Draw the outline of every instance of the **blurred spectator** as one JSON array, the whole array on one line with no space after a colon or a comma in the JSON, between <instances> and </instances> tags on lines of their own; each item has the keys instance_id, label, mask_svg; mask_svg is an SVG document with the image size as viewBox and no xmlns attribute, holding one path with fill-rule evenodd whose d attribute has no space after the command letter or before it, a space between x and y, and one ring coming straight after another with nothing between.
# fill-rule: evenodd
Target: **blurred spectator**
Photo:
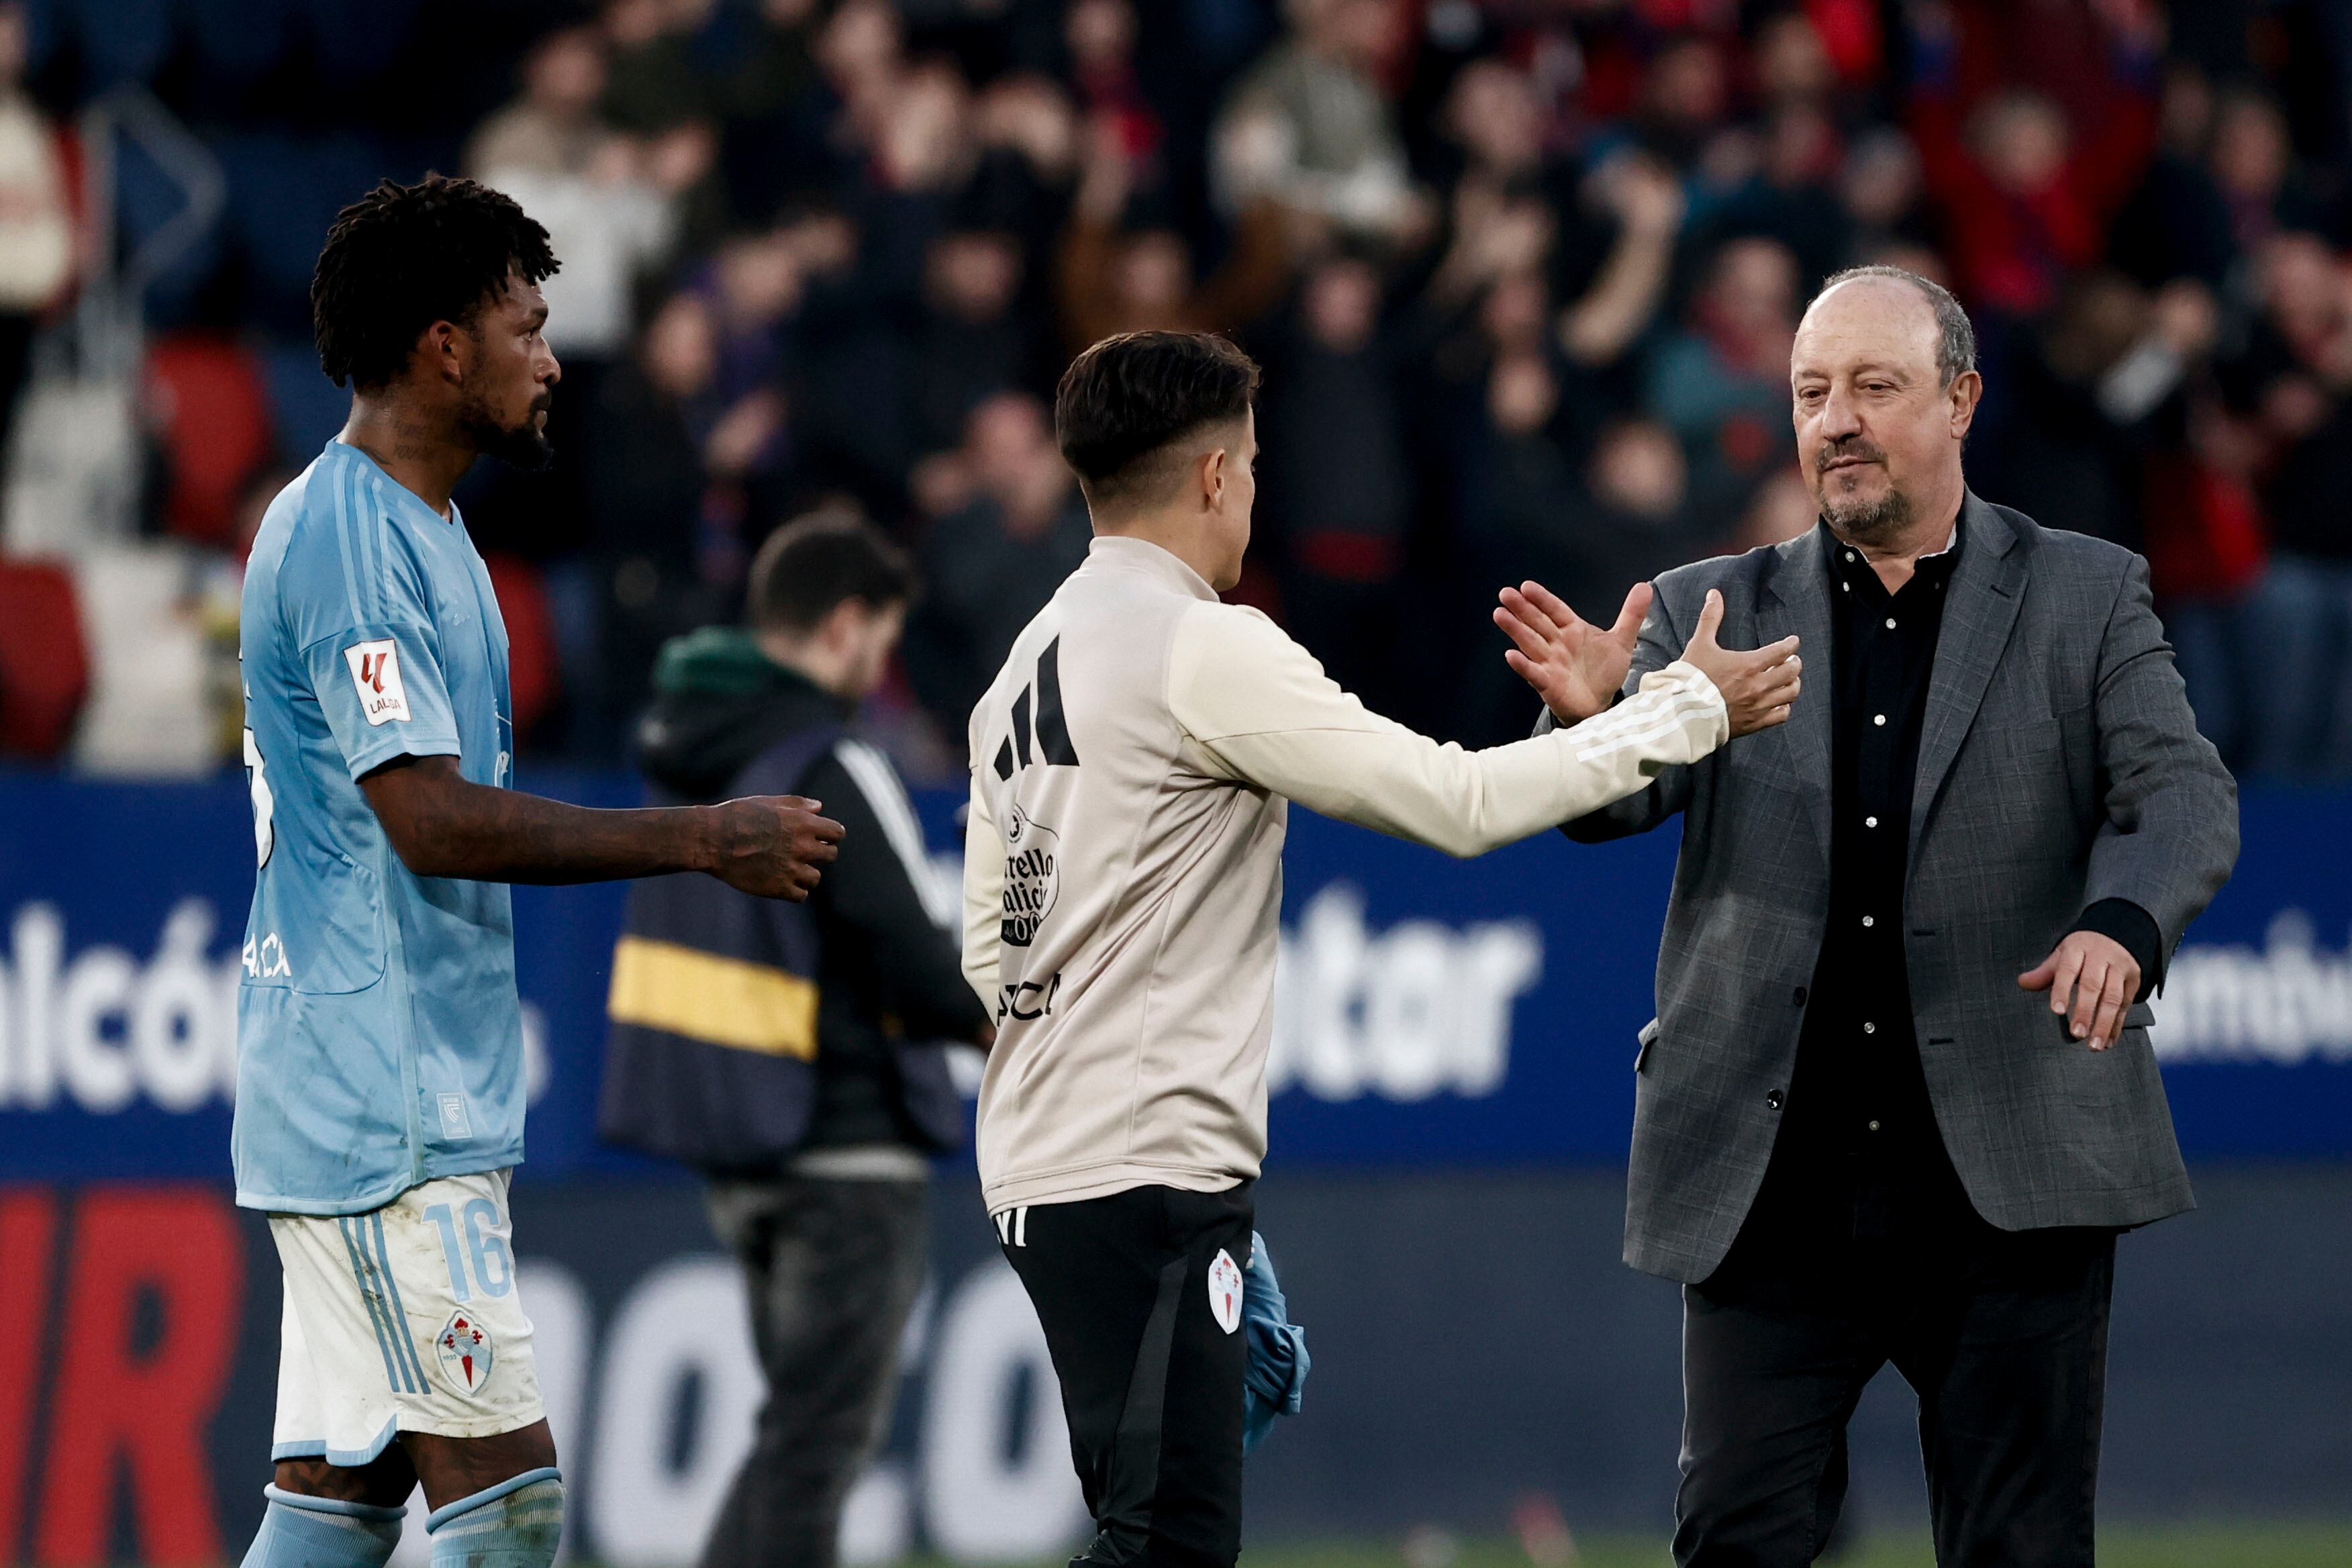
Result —
<instances>
[{"instance_id":1,"label":"blurred spectator","mask_svg":"<svg viewBox=\"0 0 2352 1568\"><path fill-rule=\"evenodd\" d=\"M4 480L16 408L26 383L36 315L57 300L69 280L73 264L73 240L57 133L23 91L29 24L23 4L0 5L0 480Z\"/></svg>"},{"instance_id":2,"label":"blurred spectator","mask_svg":"<svg viewBox=\"0 0 2352 1568\"><path fill-rule=\"evenodd\" d=\"M1152 329L1234 331L1252 324L1274 304L1288 275L1290 259L1277 210L1269 202L1257 201L1240 215L1224 264L1205 279L1196 280L1191 247L1173 227L1157 226L1122 233L1117 226L1132 187L1133 169L1114 138L1097 134L1086 160L1059 257L1059 289L1065 346L1072 353L1117 332Z\"/></svg>"},{"instance_id":3,"label":"blurred spectator","mask_svg":"<svg viewBox=\"0 0 2352 1568\"><path fill-rule=\"evenodd\" d=\"M1920 0L1914 7L1914 69L1909 121L1929 189L1943 210L1945 238L1963 297L1998 312L2026 316L2053 303L2064 269L2091 264L2103 252L2105 229L2133 188L2154 142L2155 113L2147 82L2152 69L2150 22L2112 27L2105 110L2078 132L2054 100L2027 88L2004 87L1965 111L1958 95L1958 26L1938 0Z\"/></svg>"},{"instance_id":4,"label":"blurred spectator","mask_svg":"<svg viewBox=\"0 0 2352 1568\"><path fill-rule=\"evenodd\" d=\"M1002 78L984 89L976 105L972 131L979 154L974 173L957 198L955 216L963 225L1013 234L1029 253L1048 255L1067 210L1071 188L1078 171L1085 131L1069 98L1059 86L1043 77ZM1109 135L1123 146L1129 132L1117 130L1117 121L1095 120L1096 134ZM1142 166L1157 166L1149 152L1129 155Z\"/></svg>"},{"instance_id":5,"label":"blurred spectator","mask_svg":"<svg viewBox=\"0 0 2352 1568\"><path fill-rule=\"evenodd\" d=\"M1269 349L1268 377L1259 407L1261 526L1273 535L1265 554L1278 559L1285 622L1318 655L1335 679L1377 705L1396 689L1407 531L1415 498L1394 349L1381 333L1382 284L1371 263L1356 256L1327 259L1307 275L1296 307Z\"/></svg>"},{"instance_id":6,"label":"blurred spectator","mask_svg":"<svg viewBox=\"0 0 2352 1568\"><path fill-rule=\"evenodd\" d=\"M1463 520L1462 542L1469 557L1465 596L1490 597L1496 587L1530 579L1540 582L1590 618L1609 585L1585 546L1595 533L1570 451L1555 432L1561 391L1538 343L1533 347L1507 347L1497 353L1484 379L1474 444L1454 474L1454 510ZM1525 706L1497 648L1487 647L1486 656L1471 661L1458 700L1468 720L1461 728L1472 743L1486 743L1526 730Z\"/></svg>"},{"instance_id":7,"label":"blurred spectator","mask_svg":"<svg viewBox=\"0 0 2352 1568\"><path fill-rule=\"evenodd\" d=\"M2185 378L2212 347L2218 328L2215 303L2201 283L2183 278L2152 296L2117 271L2083 272L2067 283L2056 309L2012 368L2007 401L2010 414L1979 466L1980 479L2028 514L2140 550L2144 547L2142 477L2148 458L2160 441L2178 437L2185 416L2178 396Z\"/></svg>"},{"instance_id":8,"label":"blurred spectator","mask_svg":"<svg viewBox=\"0 0 2352 1568\"><path fill-rule=\"evenodd\" d=\"M2214 121L2214 94L2202 71L2189 64L2177 64L2166 73L2160 105L2158 146L2141 181L2109 231L2107 253L2109 263L2141 283L2154 286L2181 276L2194 277L2217 292L2229 284L2239 250L2236 217L2207 163Z\"/></svg>"},{"instance_id":9,"label":"blurred spectator","mask_svg":"<svg viewBox=\"0 0 2352 1568\"><path fill-rule=\"evenodd\" d=\"M1853 223L1839 184L1841 159L1835 129L1827 114L1818 106L1799 101L1777 109L1748 139L1752 144L1741 152L1740 161L1749 166L1742 178L1713 203L1706 226L1710 237L1753 236L1773 239L1795 259L1801 285L1809 293L1824 278L1848 261L1853 244Z\"/></svg>"},{"instance_id":10,"label":"blurred spectator","mask_svg":"<svg viewBox=\"0 0 2352 1568\"><path fill-rule=\"evenodd\" d=\"M1633 584L1708 551L1712 523L1691 507L1692 492L1683 448L1672 431L1651 420L1629 419L1610 426L1597 442L1589 465L1586 485L1593 508L1586 530L1594 605L1604 609Z\"/></svg>"},{"instance_id":11,"label":"blurred spectator","mask_svg":"<svg viewBox=\"0 0 2352 1568\"><path fill-rule=\"evenodd\" d=\"M551 33L537 42L521 65L521 96L488 118L475 132L467 150L466 162L470 169L518 170L541 174L581 174L598 164L609 153L618 132L597 112L607 78L604 50L593 28L575 27Z\"/></svg>"},{"instance_id":12,"label":"blurred spectator","mask_svg":"<svg viewBox=\"0 0 2352 1568\"><path fill-rule=\"evenodd\" d=\"M685 237L690 243L706 243L722 233L728 218L724 189L717 174L719 138L713 116L720 100L720 86L697 58L697 35L709 25L718 0L613 0L604 8L603 27L608 49L607 77L600 106L608 121L635 141L648 180L672 195Z\"/></svg>"},{"instance_id":13,"label":"blurred spectator","mask_svg":"<svg viewBox=\"0 0 2352 1568\"><path fill-rule=\"evenodd\" d=\"M886 0L844 0L825 10L810 0L760 0L753 47L745 51L725 91L729 112L720 133L720 168L730 212L748 224L766 222L791 203L818 198L840 200L855 193L866 160L869 138L906 67L904 28L897 9Z\"/></svg>"},{"instance_id":14,"label":"blurred spectator","mask_svg":"<svg viewBox=\"0 0 2352 1568\"><path fill-rule=\"evenodd\" d=\"M2352 773L2352 528L2346 521L2346 498L2352 495L2352 288L2343 260L2315 236L2285 232L2273 238L2261 251L2263 312L2247 349L2223 370L2231 403L2250 429L2273 551L2252 607L2263 633L2263 660L2254 721L2252 764L2264 773L2297 777Z\"/></svg>"},{"instance_id":15,"label":"blurred spectator","mask_svg":"<svg viewBox=\"0 0 2352 1568\"><path fill-rule=\"evenodd\" d=\"M1590 226L1606 227L1606 214L1596 224L1581 226L1562 208L1573 201L1576 171L1570 163L1548 156L1538 92L1528 75L1498 58L1466 64L1453 80L1440 121L1450 152L1460 163L1447 212L1444 253L1424 290L1429 303L1445 310L1460 308L1504 275L1553 267L1564 245L1573 248Z\"/></svg>"},{"instance_id":16,"label":"blurred spectator","mask_svg":"<svg viewBox=\"0 0 2352 1568\"><path fill-rule=\"evenodd\" d=\"M804 353L797 376L807 471L801 477L826 489L845 489L878 516L896 516L903 508L906 476L920 454L914 320L920 312L933 244L953 226L960 202L988 151L980 136L985 108L954 63L943 58L908 59L903 54L897 16L887 8L853 1L835 12L818 38L817 58L839 107L825 132L836 163L830 184L855 239L854 260L823 300L814 299L799 339Z\"/></svg>"},{"instance_id":17,"label":"blurred spectator","mask_svg":"<svg viewBox=\"0 0 2352 1568\"><path fill-rule=\"evenodd\" d=\"M1876 128L1859 136L1847 147L1840 177L1840 188L1849 230L1849 258L1856 265L1885 259L1885 252L1894 247L1925 247L1929 240L1927 226L1920 206L1923 189L1918 156L1908 138L1896 129Z\"/></svg>"},{"instance_id":18,"label":"blurred spectator","mask_svg":"<svg viewBox=\"0 0 2352 1568\"><path fill-rule=\"evenodd\" d=\"M1463 163L1453 183L1456 195L1482 189L1498 196L1547 195L1537 184L1549 174L1542 107L1530 76L1503 58L1471 60L1455 75L1441 113L1440 127Z\"/></svg>"},{"instance_id":19,"label":"blurred spectator","mask_svg":"<svg viewBox=\"0 0 2352 1568\"><path fill-rule=\"evenodd\" d=\"M1706 35L1685 34L1669 40L1653 60L1643 80L1641 100L1630 127L1633 135L1654 153L1685 174L1695 172L1702 154L1723 123L1729 108L1729 69L1720 42Z\"/></svg>"},{"instance_id":20,"label":"blurred spectator","mask_svg":"<svg viewBox=\"0 0 2352 1568\"><path fill-rule=\"evenodd\" d=\"M1410 181L1403 146L1380 81L1381 73L1402 45L1410 12L1401 0L1287 0L1293 33L1268 51L1236 87L1214 131L1215 174L1224 210L1238 214L1260 198L1270 198L1290 213L1364 237L1407 244L1426 230L1428 204Z\"/></svg>"},{"instance_id":21,"label":"blurred spectator","mask_svg":"<svg viewBox=\"0 0 2352 1568\"><path fill-rule=\"evenodd\" d=\"M1037 349L1019 314L1025 262L1019 242L1010 235L983 229L950 232L933 242L926 268L916 393L917 417L925 448L940 449L957 440L971 410L988 395L1003 389L1037 389L1043 380Z\"/></svg>"},{"instance_id":22,"label":"blurred spectator","mask_svg":"<svg viewBox=\"0 0 2352 1568\"><path fill-rule=\"evenodd\" d=\"M1615 363L1649 327L1664 295L1685 209L1682 190L1664 166L1640 154L1627 153L1608 160L1586 181L1580 211L1601 209L1613 225L1613 238L1598 266L1560 316L1558 328L1560 347L1572 363L1593 369Z\"/></svg>"},{"instance_id":23,"label":"blurred spectator","mask_svg":"<svg viewBox=\"0 0 2352 1568\"><path fill-rule=\"evenodd\" d=\"M1706 552L1714 525L1694 501L1683 447L1673 432L1654 421L1637 418L1615 421L1601 432L1581 468L1554 432L1559 385L1540 356L1517 353L1497 360L1487 384L1486 445L1467 473L1463 511L1475 520L1478 581L1488 596L1497 585L1532 578L1549 587L1584 616L1612 620L1632 584ZM1488 741L1506 739L1525 729L1524 700L1513 689L1498 652L1476 664L1465 700L1477 716L1476 736Z\"/></svg>"},{"instance_id":24,"label":"blurred spectator","mask_svg":"<svg viewBox=\"0 0 2352 1568\"><path fill-rule=\"evenodd\" d=\"M2200 729L2233 769L2245 767L2254 740L2256 684L2268 678L2264 636L2255 614L2254 593L2265 566L2267 545L2254 480L2260 441L2201 387L2189 401L2185 445L2152 455L2145 483L2147 551L2157 600Z\"/></svg>"},{"instance_id":25,"label":"blurred spectator","mask_svg":"<svg viewBox=\"0 0 2352 1568\"><path fill-rule=\"evenodd\" d=\"M970 712L1021 630L1087 555L1092 532L1075 480L1054 443L1045 405L1033 396L1007 392L989 397L972 412L962 448L930 461L917 488L937 519L922 546L921 563L928 595L909 624L904 658L910 683L947 734L961 734Z\"/></svg>"},{"instance_id":26,"label":"blurred spectator","mask_svg":"<svg viewBox=\"0 0 2352 1568\"><path fill-rule=\"evenodd\" d=\"M2282 228L2304 229L2334 238L2336 226L2326 203L2293 173L2293 146L2285 117L2274 101L2261 92L2240 89L2223 95L2215 111L2210 158L2211 174L2229 212L2238 248L2251 252Z\"/></svg>"},{"instance_id":27,"label":"blurred spectator","mask_svg":"<svg viewBox=\"0 0 2352 1568\"><path fill-rule=\"evenodd\" d=\"M642 149L600 117L596 106L606 79L603 46L593 30L580 28L553 34L540 44L524 65L521 99L488 121L468 148L468 173L512 196L546 227L562 267L544 286L550 310L547 334L572 374L593 369L570 362L607 360L624 351L631 332L633 292L638 274L667 253L675 229L672 195L700 173L658 145Z\"/></svg>"},{"instance_id":28,"label":"blurred spectator","mask_svg":"<svg viewBox=\"0 0 2352 1568\"><path fill-rule=\"evenodd\" d=\"M1706 283L1694 302L1689 328L1661 345L1653 362L1647 391L1648 409L1683 440L1692 466L1694 486L1708 497L1737 508L1767 469L1786 464L1790 421L1788 362L1798 314L1797 264L1786 247L1771 238L1746 237L1726 243L1709 268Z\"/></svg>"},{"instance_id":29,"label":"blurred spectator","mask_svg":"<svg viewBox=\"0 0 2352 1568\"><path fill-rule=\"evenodd\" d=\"M610 66L601 105L608 121L633 135L651 137L707 119L718 96L716 87L698 64L694 46L695 35L708 23L717 0L609 0L603 9L603 27L610 51Z\"/></svg>"},{"instance_id":30,"label":"blurred spectator","mask_svg":"<svg viewBox=\"0 0 2352 1568\"><path fill-rule=\"evenodd\" d=\"M1794 109L1825 111L1839 86L1838 67L1825 45L1811 7L1780 11L1766 18L1758 27L1751 55L1758 100L1768 113Z\"/></svg>"},{"instance_id":31,"label":"blurred spectator","mask_svg":"<svg viewBox=\"0 0 2352 1568\"><path fill-rule=\"evenodd\" d=\"M1107 132L1129 162L1147 161L1160 153L1164 132L1160 119L1144 97L1134 60L1139 22L1132 0L1072 0L1063 24L1074 85L1082 112L1101 134Z\"/></svg>"},{"instance_id":32,"label":"blurred spectator","mask_svg":"<svg viewBox=\"0 0 2352 1568\"><path fill-rule=\"evenodd\" d=\"M720 330L710 303L693 291L673 294L648 322L635 357L604 378L584 416L581 454L602 626L590 714L607 738L642 705L654 655L665 641L724 616L732 605L725 569L740 552L740 520L719 475L743 469L773 436L782 413L772 392L761 387L728 407L719 397Z\"/></svg>"},{"instance_id":33,"label":"blurred spectator","mask_svg":"<svg viewBox=\"0 0 2352 1568\"><path fill-rule=\"evenodd\" d=\"M695 288L710 303L717 339L717 360L713 384L722 397L733 398L773 383L782 374L785 329L801 305L805 288L801 254L789 233L782 229L738 235L722 245L711 260L695 274Z\"/></svg>"},{"instance_id":34,"label":"blurred spectator","mask_svg":"<svg viewBox=\"0 0 2352 1568\"><path fill-rule=\"evenodd\" d=\"M817 0L756 0L745 20L745 32L737 38L738 52L716 87L717 100L726 121L747 121L790 113L802 100L815 78L809 39L820 8Z\"/></svg>"},{"instance_id":35,"label":"blurred spectator","mask_svg":"<svg viewBox=\"0 0 2352 1568\"><path fill-rule=\"evenodd\" d=\"M1563 362L1553 369L1570 382L1559 424L1567 441L1580 450L1612 411L1640 397L1635 349L1648 331L1669 287L1685 205L1680 184L1662 163L1628 148L1612 154L1570 188L1565 213L1528 201L1503 202L1468 175L1455 201L1452 241L1423 292L1422 333L1434 342L1431 368L1439 384L1468 389L1473 401L1483 399L1487 366L1496 353L1542 348L1551 337ZM1556 279L1570 302L1551 318L1549 279ZM1466 306L1473 312L1467 331L1457 318Z\"/></svg>"}]
</instances>

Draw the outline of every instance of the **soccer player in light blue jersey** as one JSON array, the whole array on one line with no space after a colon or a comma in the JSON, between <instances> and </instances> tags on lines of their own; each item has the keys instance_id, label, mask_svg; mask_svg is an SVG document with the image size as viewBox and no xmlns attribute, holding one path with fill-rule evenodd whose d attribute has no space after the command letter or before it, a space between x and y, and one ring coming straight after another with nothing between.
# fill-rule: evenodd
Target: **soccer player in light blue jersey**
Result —
<instances>
[{"instance_id":1,"label":"soccer player in light blue jersey","mask_svg":"<svg viewBox=\"0 0 2352 1568\"><path fill-rule=\"evenodd\" d=\"M381 1568L396 1542L405 1498L422 1482L437 1568L548 1568L560 1537L563 1492L515 1281L507 1184L523 1153L524 1079L508 882L559 883L701 871L753 894L804 900L841 835L813 800L765 796L678 809L596 812L513 792L507 637L488 578L450 496L482 455L535 468L549 458L544 420L561 371L544 339L541 281L558 268L544 230L509 198L472 182L431 176L412 187L385 184L339 215L318 263L311 300L322 368L354 392L348 425L269 507L252 550L240 619L258 873L243 955L234 1160L240 1205L268 1211L283 1268L285 1303L269 1504L246 1568Z\"/></svg>"}]
</instances>

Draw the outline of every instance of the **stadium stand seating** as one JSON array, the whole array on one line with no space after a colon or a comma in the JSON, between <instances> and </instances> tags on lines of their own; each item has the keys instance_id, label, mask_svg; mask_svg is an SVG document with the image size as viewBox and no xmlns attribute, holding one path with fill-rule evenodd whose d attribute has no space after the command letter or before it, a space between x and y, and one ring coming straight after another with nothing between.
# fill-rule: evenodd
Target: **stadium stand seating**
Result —
<instances>
[{"instance_id":1,"label":"stadium stand seating","mask_svg":"<svg viewBox=\"0 0 2352 1568\"><path fill-rule=\"evenodd\" d=\"M509 679L514 735L526 738L554 708L562 693L560 654L552 612L546 588L538 569L523 558L501 552L485 558L509 640Z\"/></svg>"},{"instance_id":2,"label":"stadium stand seating","mask_svg":"<svg viewBox=\"0 0 2352 1568\"><path fill-rule=\"evenodd\" d=\"M214 710L205 697L208 670L203 632L188 605L190 560L186 552L120 544L86 551L72 566L84 619L92 678L90 700L73 738L72 761L87 772L130 775L184 776L207 772L216 765L220 750Z\"/></svg>"},{"instance_id":3,"label":"stadium stand seating","mask_svg":"<svg viewBox=\"0 0 2352 1568\"><path fill-rule=\"evenodd\" d=\"M149 350L146 370L150 414L167 456L168 479L163 518L172 533L208 544L233 544L236 503L255 475L272 457L274 441L262 368L249 349L215 334L182 333L161 338Z\"/></svg>"},{"instance_id":4,"label":"stadium stand seating","mask_svg":"<svg viewBox=\"0 0 2352 1568\"><path fill-rule=\"evenodd\" d=\"M89 689L90 674L73 579L67 570L52 562L0 559L0 759L50 761L65 752Z\"/></svg>"}]
</instances>

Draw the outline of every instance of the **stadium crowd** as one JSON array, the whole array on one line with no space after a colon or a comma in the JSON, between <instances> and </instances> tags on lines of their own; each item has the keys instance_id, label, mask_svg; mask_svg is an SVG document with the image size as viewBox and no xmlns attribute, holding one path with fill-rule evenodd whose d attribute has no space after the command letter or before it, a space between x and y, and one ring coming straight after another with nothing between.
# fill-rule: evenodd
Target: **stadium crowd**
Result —
<instances>
[{"instance_id":1,"label":"stadium crowd","mask_svg":"<svg viewBox=\"0 0 2352 1568\"><path fill-rule=\"evenodd\" d=\"M616 761L663 640L738 612L746 562L774 526L814 509L857 509L917 552L926 593L874 722L914 778L960 770L963 717L1015 634L1087 550L1087 517L1049 427L1053 383L1073 352L1108 332L1154 325L1225 330L1265 363L1257 542L1243 595L1277 616L1371 705L1437 734L1480 743L1523 733L1534 711L1486 616L1496 585L1534 576L1604 619L1632 582L1696 556L1783 539L1814 522L1788 437L1787 353L1800 310L1828 271L1887 260L1948 282L1975 315L1988 390L1969 459L1979 494L2146 552L2201 723L2242 772L2352 777L2352 309L2342 178L2352 146L2352 11L2316 0L56 0L2 8L0 379L13 407L35 329L72 294L68 270L25 236L83 201L71 125L79 108L141 83L213 150L227 191L220 219L147 289L152 531L233 562L267 500L341 424L343 395L315 373L305 289L329 217L379 176L463 171L510 193L550 228L563 270L547 287L563 371L549 471L478 470L458 498L508 603L525 751L575 763ZM112 186L126 244L170 219L159 176L126 153Z\"/></svg>"}]
</instances>

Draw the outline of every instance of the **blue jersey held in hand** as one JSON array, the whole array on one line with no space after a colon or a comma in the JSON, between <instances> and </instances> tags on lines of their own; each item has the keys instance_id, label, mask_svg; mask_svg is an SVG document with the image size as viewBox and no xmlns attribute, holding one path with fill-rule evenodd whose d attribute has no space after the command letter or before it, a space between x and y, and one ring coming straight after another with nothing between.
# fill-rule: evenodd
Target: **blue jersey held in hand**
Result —
<instances>
[{"instance_id":1,"label":"blue jersey held in hand","mask_svg":"<svg viewBox=\"0 0 2352 1568\"><path fill-rule=\"evenodd\" d=\"M268 508L251 551L241 608L246 765L250 779L258 873L243 952L233 1158L241 1205L309 1215L365 1212L430 1179L511 1166L522 1159L524 1075L509 889L504 884L416 877L399 859L355 781L398 756L455 756L469 782L504 787L511 768L508 640L487 569L458 518L444 519L355 447L335 440Z\"/></svg>"}]
</instances>

